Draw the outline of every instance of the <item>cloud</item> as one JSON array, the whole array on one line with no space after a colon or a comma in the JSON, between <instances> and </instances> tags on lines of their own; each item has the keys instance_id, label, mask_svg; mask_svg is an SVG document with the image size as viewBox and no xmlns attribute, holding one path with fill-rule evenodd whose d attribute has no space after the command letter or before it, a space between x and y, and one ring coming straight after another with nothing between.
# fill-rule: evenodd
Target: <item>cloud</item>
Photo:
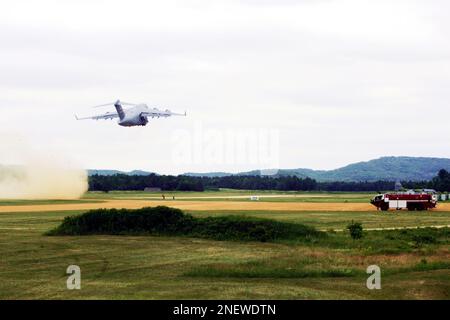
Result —
<instances>
[{"instance_id":1,"label":"cloud","mask_svg":"<svg viewBox=\"0 0 450 320\"><path fill-rule=\"evenodd\" d=\"M229 128L272 128L280 131L280 166L330 168L369 157L394 154L411 155L423 150L423 156L450 157L450 151L438 143L418 139L415 145L401 142L390 148L383 142L392 138L393 132L400 135L424 134L440 140L450 112L446 105L450 80L450 57L448 3L443 1L345 1L169 1L159 2L137 1L79 1L69 4L58 1L27 3L27 11L19 1L7 2L0 14L2 50L0 54L0 90L0 127L22 133L34 144L58 148L86 167L137 169L171 173L203 170L201 164L194 168L175 166L169 160L173 146L169 141L174 127L190 131L196 121L225 130ZM188 113L186 118L154 121L144 128L122 128L110 122L74 122L73 113L96 113L89 106L113 100L118 98ZM336 149L336 141L350 141L356 147L350 152ZM335 154L324 156L324 149ZM424 112L432 120L424 121ZM308 150L300 154L292 150ZM246 168L237 166L234 171Z\"/></svg>"}]
</instances>

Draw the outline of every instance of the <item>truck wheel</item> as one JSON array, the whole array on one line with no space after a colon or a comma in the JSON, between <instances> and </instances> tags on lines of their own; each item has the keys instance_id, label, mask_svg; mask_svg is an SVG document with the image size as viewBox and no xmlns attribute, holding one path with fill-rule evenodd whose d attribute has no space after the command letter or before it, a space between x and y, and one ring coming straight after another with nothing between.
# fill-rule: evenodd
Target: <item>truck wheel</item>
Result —
<instances>
[{"instance_id":1,"label":"truck wheel","mask_svg":"<svg viewBox=\"0 0 450 320\"><path fill-rule=\"evenodd\" d=\"M386 205L384 205L379 208L383 211L388 211L389 207Z\"/></svg>"}]
</instances>

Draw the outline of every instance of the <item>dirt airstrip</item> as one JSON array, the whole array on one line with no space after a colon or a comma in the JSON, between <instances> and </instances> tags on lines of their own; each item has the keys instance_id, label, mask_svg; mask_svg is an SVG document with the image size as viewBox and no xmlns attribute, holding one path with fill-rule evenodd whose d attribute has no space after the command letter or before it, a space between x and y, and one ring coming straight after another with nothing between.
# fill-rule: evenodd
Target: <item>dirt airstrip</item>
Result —
<instances>
[{"instance_id":1,"label":"dirt airstrip","mask_svg":"<svg viewBox=\"0 0 450 320\"><path fill-rule=\"evenodd\" d=\"M375 211L374 207L368 203L323 203L301 202L258 202L226 201L176 201L168 200L164 201L140 200L107 200L103 202L88 203L49 204L35 205L26 205L0 206L0 213L5 212L24 212L55 211L88 210L102 208L120 208L135 209L147 206L157 206L162 205L179 208L185 210L197 210L201 211L214 210L242 210L283 211ZM450 203L442 203L434 210L439 211L450 211Z\"/></svg>"}]
</instances>

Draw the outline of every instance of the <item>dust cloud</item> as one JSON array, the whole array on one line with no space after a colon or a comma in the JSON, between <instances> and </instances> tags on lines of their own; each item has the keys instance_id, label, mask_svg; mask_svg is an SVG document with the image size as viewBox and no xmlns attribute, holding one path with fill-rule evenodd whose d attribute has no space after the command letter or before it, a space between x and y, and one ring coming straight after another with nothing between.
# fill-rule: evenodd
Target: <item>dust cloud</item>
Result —
<instances>
[{"instance_id":1,"label":"dust cloud","mask_svg":"<svg viewBox=\"0 0 450 320\"><path fill-rule=\"evenodd\" d=\"M60 154L34 150L21 142L17 143L17 139L13 144L10 139L9 148L6 144L2 144L0 156L0 199L79 199L88 189L87 171L74 165L66 156ZM13 161L13 165L7 163Z\"/></svg>"}]
</instances>

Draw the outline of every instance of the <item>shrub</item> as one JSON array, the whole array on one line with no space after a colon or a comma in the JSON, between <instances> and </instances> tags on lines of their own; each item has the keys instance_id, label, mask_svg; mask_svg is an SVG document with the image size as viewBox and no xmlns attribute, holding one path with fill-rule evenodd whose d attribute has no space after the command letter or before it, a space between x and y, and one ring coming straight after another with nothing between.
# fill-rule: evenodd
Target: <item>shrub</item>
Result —
<instances>
[{"instance_id":1,"label":"shrub","mask_svg":"<svg viewBox=\"0 0 450 320\"><path fill-rule=\"evenodd\" d=\"M416 247L419 247L425 244L435 244L441 242L448 243L450 232L449 228L429 228L419 228L411 229L393 230L385 231L385 238L389 240L400 240L409 242L413 242Z\"/></svg>"},{"instance_id":2,"label":"shrub","mask_svg":"<svg viewBox=\"0 0 450 320\"><path fill-rule=\"evenodd\" d=\"M149 207L135 210L119 209L102 209L92 210L77 216L66 217L60 226L48 233L50 235L67 235L98 234L119 234L142 233L169 233L178 231L182 227L187 227L192 219L192 217L184 214L181 210L162 206L151 208Z\"/></svg>"},{"instance_id":3,"label":"shrub","mask_svg":"<svg viewBox=\"0 0 450 320\"><path fill-rule=\"evenodd\" d=\"M417 247L419 247L425 244L434 244L438 242L435 236L431 234L417 234L412 237L412 239Z\"/></svg>"},{"instance_id":4,"label":"shrub","mask_svg":"<svg viewBox=\"0 0 450 320\"><path fill-rule=\"evenodd\" d=\"M192 233L195 236L215 239L220 240L232 239L239 240L254 240L263 242L267 241L271 241L279 239L289 239L313 237L322 235L322 233L311 227L300 224L282 222L271 220L240 216L223 216L221 217L212 217L196 219Z\"/></svg>"},{"instance_id":5,"label":"shrub","mask_svg":"<svg viewBox=\"0 0 450 320\"><path fill-rule=\"evenodd\" d=\"M363 236L363 228L361 223L355 222L352 221L347 227L348 230L352 239L361 239Z\"/></svg>"},{"instance_id":6,"label":"shrub","mask_svg":"<svg viewBox=\"0 0 450 320\"><path fill-rule=\"evenodd\" d=\"M325 235L314 228L299 224L280 222L272 220L238 216L231 216L200 218L195 218L190 215L184 214L181 210L162 206L151 208L144 208L135 210L119 209L106 209L92 210L78 216L66 217L60 226L48 232L47 235L78 235L101 234L123 235L138 234L171 235L189 236L221 240L266 241L272 241L280 239L302 239L306 241Z\"/></svg>"}]
</instances>

